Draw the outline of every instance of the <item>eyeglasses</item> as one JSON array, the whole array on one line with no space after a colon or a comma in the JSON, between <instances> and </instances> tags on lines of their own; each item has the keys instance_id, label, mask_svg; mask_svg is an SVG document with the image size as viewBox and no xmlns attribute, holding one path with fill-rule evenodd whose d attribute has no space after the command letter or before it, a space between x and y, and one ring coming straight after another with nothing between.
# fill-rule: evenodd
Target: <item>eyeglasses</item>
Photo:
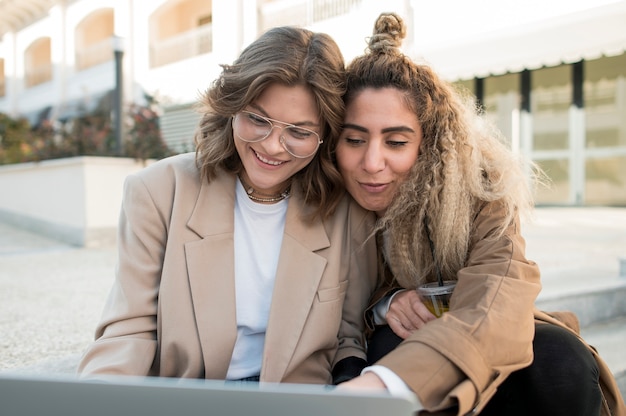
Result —
<instances>
[{"instance_id":1,"label":"eyeglasses","mask_svg":"<svg viewBox=\"0 0 626 416\"><path fill-rule=\"evenodd\" d=\"M241 111L234 116L233 121L233 129L237 137L241 140L247 142L258 142L267 138L271 133L275 127L283 129L280 137L280 141L283 147L293 156L299 158L306 158L314 155L322 142L317 132L308 129L262 116L249 111ZM283 124L284 126L277 126L275 123Z\"/></svg>"}]
</instances>

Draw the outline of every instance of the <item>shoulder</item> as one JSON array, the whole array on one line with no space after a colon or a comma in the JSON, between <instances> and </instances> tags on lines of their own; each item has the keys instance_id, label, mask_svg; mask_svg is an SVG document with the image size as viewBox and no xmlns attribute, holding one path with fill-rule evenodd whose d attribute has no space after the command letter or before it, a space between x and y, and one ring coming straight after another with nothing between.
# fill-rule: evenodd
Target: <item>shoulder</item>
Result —
<instances>
[{"instance_id":1,"label":"shoulder","mask_svg":"<svg viewBox=\"0 0 626 416\"><path fill-rule=\"evenodd\" d=\"M162 180L168 177L174 177L179 176L196 178L199 177L200 172L195 161L195 153L184 153L159 160L149 165L135 174L137 176L145 180Z\"/></svg>"},{"instance_id":2,"label":"shoulder","mask_svg":"<svg viewBox=\"0 0 626 416\"><path fill-rule=\"evenodd\" d=\"M138 192L145 193L158 204L169 204L175 195L182 197L192 198L196 197L200 190L202 184L200 172L196 166L194 153L186 153L159 160L136 172L128 176L125 181L125 193L127 197Z\"/></svg>"},{"instance_id":3,"label":"shoulder","mask_svg":"<svg viewBox=\"0 0 626 416\"><path fill-rule=\"evenodd\" d=\"M371 231L373 229L376 219L376 217L374 213L363 208L352 198L348 192L345 192L331 218L335 221L347 222L352 229L358 228Z\"/></svg>"},{"instance_id":4,"label":"shoulder","mask_svg":"<svg viewBox=\"0 0 626 416\"><path fill-rule=\"evenodd\" d=\"M201 174L195 162L195 153L184 153L159 160L149 165L137 172L128 176L126 179L127 186L131 186L138 183L142 183L146 187L150 189L156 188L161 192L166 193L168 189L173 189L183 185L187 188L200 188L201 184Z\"/></svg>"},{"instance_id":5,"label":"shoulder","mask_svg":"<svg viewBox=\"0 0 626 416\"><path fill-rule=\"evenodd\" d=\"M486 202L482 201L477 204L473 224L473 233L474 238L485 238L497 234L501 235L512 234L517 234L519 231L519 215L514 215L511 221L507 215L507 211L504 205L501 201L496 201Z\"/></svg>"}]
</instances>

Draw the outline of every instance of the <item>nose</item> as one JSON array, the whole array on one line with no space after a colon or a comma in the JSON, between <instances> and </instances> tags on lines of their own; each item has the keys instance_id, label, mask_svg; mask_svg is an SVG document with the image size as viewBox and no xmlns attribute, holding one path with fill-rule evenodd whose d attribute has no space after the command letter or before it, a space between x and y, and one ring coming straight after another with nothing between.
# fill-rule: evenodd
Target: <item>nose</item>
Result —
<instances>
[{"instance_id":1,"label":"nose","mask_svg":"<svg viewBox=\"0 0 626 416\"><path fill-rule=\"evenodd\" d=\"M363 168L366 172L371 173L376 173L381 171L384 169L385 163L384 156L377 142L370 141L367 146L363 159Z\"/></svg>"},{"instance_id":2,"label":"nose","mask_svg":"<svg viewBox=\"0 0 626 416\"><path fill-rule=\"evenodd\" d=\"M268 153L269 154L276 154L281 152L285 149L281 141L281 136L283 135L283 131L281 126L277 126L273 125L270 134L261 142Z\"/></svg>"}]
</instances>

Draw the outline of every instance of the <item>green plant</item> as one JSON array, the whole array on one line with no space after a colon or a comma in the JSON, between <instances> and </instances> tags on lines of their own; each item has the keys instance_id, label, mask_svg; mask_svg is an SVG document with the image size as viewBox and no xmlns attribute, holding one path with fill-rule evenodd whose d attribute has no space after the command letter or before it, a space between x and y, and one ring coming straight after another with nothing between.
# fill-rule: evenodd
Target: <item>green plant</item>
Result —
<instances>
[{"instance_id":1,"label":"green plant","mask_svg":"<svg viewBox=\"0 0 626 416\"><path fill-rule=\"evenodd\" d=\"M31 151L28 140L24 140L29 136L30 126L28 120L24 118L14 119L5 114L0 113L0 164L19 163L27 161L28 155Z\"/></svg>"},{"instance_id":2,"label":"green plant","mask_svg":"<svg viewBox=\"0 0 626 416\"><path fill-rule=\"evenodd\" d=\"M155 111L148 107L132 106L129 111L132 125L128 135L128 139L125 144L125 154L136 159L159 159L175 154L166 145L161 134L158 115Z\"/></svg>"},{"instance_id":3,"label":"green plant","mask_svg":"<svg viewBox=\"0 0 626 416\"><path fill-rule=\"evenodd\" d=\"M33 128L25 117L15 119L5 114L0 113L0 165L87 155L92 156L115 156L130 157L141 160L150 158L159 159L175 154L167 146L161 135L158 114L151 107L131 105L126 114L126 122L121 155L117 154L114 132L109 111L99 108L92 112L63 122L43 120Z\"/></svg>"}]
</instances>

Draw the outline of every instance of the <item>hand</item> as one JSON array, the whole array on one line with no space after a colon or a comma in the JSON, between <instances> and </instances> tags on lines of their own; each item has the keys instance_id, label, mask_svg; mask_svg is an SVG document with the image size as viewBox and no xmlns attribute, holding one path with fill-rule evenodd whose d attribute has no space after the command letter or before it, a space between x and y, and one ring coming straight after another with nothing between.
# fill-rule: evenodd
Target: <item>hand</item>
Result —
<instances>
[{"instance_id":1,"label":"hand","mask_svg":"<svg viewBox=\"0 0 626 416\"><path fill-rule=\"evenodd\" d=\"M418 293L414 290L406 290L396 294L393 298L386 315L386 319L388 324L395 334L404 339L410 336L416 330L420 329L429 321L436 319L436 316L431 313L423 303Z\"/></svg>"},{"instance_id":2,"label":"hand","mask_svg":"<svg viewBox=\"0 0 626 416\"><path fill-rule=\"evenodd\" d=\"M367 372L367 373L340 384L335 388L343 390L387 390L386 386L380 378L375 374L371 372Z\"/></svg>"}]
</instances>

